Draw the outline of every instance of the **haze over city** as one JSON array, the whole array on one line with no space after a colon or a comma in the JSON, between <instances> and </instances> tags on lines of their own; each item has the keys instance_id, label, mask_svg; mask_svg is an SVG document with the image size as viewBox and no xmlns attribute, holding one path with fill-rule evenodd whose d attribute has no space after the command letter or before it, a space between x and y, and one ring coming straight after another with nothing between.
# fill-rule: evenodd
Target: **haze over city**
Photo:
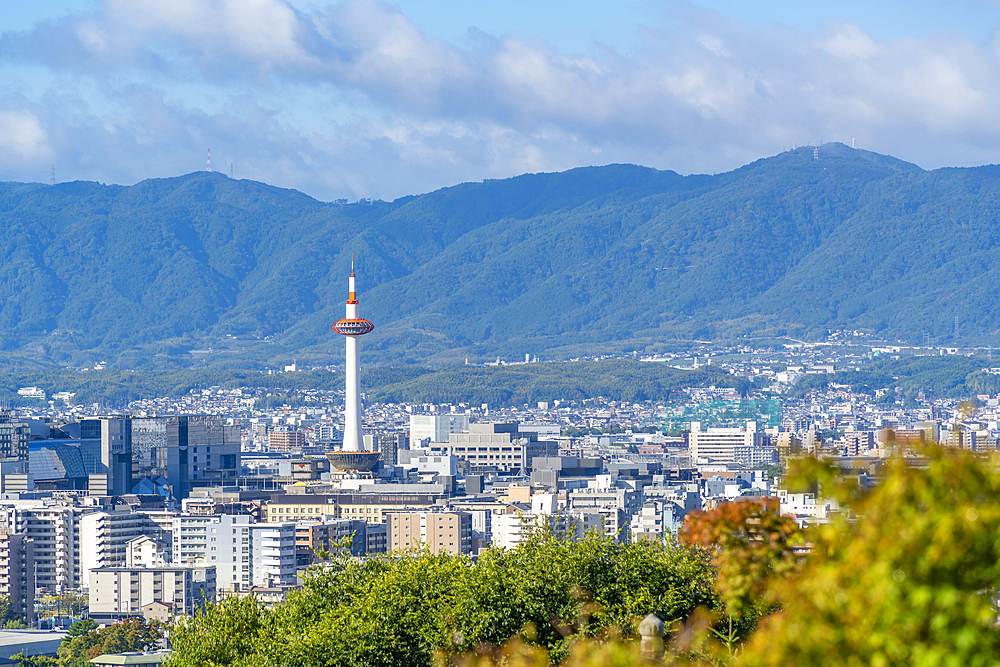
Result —
<instances>
[{"instance_id":1,"label":"haze over city","mask_svg":"<svg viewBox=\"0 0 1000 667\"><path fill-rule=\"evenodd\" d=\"M204 169L209 147L215 171L303 191L319 199L398 198L461 182L623 161L686 173L717 173L801 145L837 140L932 168L992 163L1000 150L998 8L994 2L727 2L530 2L488 3L349 0L337 3L285 0L156 2L151 0L56 0L5 5L0 50L0 181L90 180L126 184Z\"/></svg>"}]
</instances>

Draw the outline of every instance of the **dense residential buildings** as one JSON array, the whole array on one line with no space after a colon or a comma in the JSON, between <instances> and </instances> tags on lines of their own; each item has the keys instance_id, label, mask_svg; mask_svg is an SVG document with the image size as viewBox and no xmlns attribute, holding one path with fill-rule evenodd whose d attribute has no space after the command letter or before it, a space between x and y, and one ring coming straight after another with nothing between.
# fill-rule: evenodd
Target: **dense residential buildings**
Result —
<instances>
[{"instance_id":1,"label":"dense residential buildings","mask_svg":"<svg viewBox=\"0 0 1000 667\"><path fill-rule=\"evenodd\" d=\"M794 397L782 392L810 375L823 376L854 361L826 359L822 350L806 349L800 362L765 363L767 351L735 350L724 360L702 353L696 363L724 366L735 375L767 384L781 399L742 396L734 387L692 387L673 393L669 403L591 399L512 406L453 404L366 404L358 397L360 451L375 463L366 470L335 466L347 420L341 391L306 391L307 405L262 408L260 388L204 388L177 399L138 402L120 415L78 409L63 414L0 412L0 590L29 618L36 596L89 592L94 618L137 616L166 619L191 612L201 596L257 595L275 602L299 582L304 570L338 554L366 558L411 548L474 556L491 547L514 548L540 529L569 540L597 532L618 540L661 540L677 532L691 511L767 496L778 499L780 510L803 525L831 520L841 509L823 497L786 491L778 478L782 459L804 453L821 453L866 484L877 478L884 458L932 440L974 451L995 451L1000 428L1000 396L979 396L973 410L945 400L908 402L829 385ZM691 367L690 361L672 357L656 362Z\"/></svg>"}]
</instances>

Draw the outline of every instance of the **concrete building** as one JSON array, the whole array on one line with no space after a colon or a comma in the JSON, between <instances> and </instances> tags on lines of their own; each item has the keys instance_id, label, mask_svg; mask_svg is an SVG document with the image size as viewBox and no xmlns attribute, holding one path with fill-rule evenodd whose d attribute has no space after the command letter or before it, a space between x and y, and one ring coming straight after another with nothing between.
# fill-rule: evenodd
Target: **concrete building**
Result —
<instances>
[{"instance_id":1,"label":"concrete building","mask_svg":"<svg viewBox=\"0 0 1000 667\"><path fill-rule=\"evenodd\" d=\"M319 520L296 522L296 559L298 567L307 566L316 560L316 553L332 552L339 550L337 545L348 544L347 549L352 555L361 556L366 554L367 538L367 522L358 520L336 519L323 519Z\"/></svg>"},{"instance_id":2,"label":"concrete building","mask_svg":"<svg viewBox=\"0 0 1000 667\"><path fill-rule=\"evenodd\" d=\"M7 597L10 601L12 608L22 615L29 626L33 626L35 622L35 568L33 540L24 534L0 532L0 595Z\"/></svg>"},{"instance_id":3,"label":"concrete building","mask_svg":"<svg viewBox=\"0 0 1000 667\"><path fill-rule=\"evenodd\" d=\"M33 484L27 464L29 460L29 450L30 428L29 424L18 420L13 410L7 409L0 409L0 491L6 492L13 491L29 491L33 489Z\"/></svg>"},{"instance_id":4,"label":"concrete building","mask_svg":"<svg viewBox=\"0 0 1000 667\"><path fill-rule=\"evenodd\" d=\"M363 520L371 524L386 522L388 513L429 508L447 499L448 495L442 492L432 493L412 491L393 493L386 492L325 494L274 494L264 508L264 521L268 523L288 521L318 520L324 517L337 519L342 518ZM403 485L392 485L398 487Z\"/></svg>"},{"instance_id":5,"label":"concrete building","mask_svg":"<svg viewBox=\"0 0 1000 667\"><path fill-rule=\"evenodd\" d=\"M405 432L396 432L392 433L381 433L366 435L364 436L365 446L368 451L380 451L382 455L383 466L393 466L398 464L400 460L400 453L409 449L409 438Z\"/></svg>"},{"instance_id":6,"label":"concrete building","mask_svg":"<svg viewBox=\"0 0 1000 667\"><path fill-rule=\"evenodd\" d=\"M492 545L501 548L515 548L537 530L546 529L563 539L579 540L592 531L604 532L604 519L599 513L583 512L554 511L556 512L521 512L514 514L497 514L492 517Z\"/></svg>"},{"instance_id":7,"label":"concrete building","mask_svg":"<svg viewBox=\"0 0 1000 667\"><path fill-rule=\"evenodd\" d=\"M144 514L127 511L96 511L81 516L79 520L81 585L85 590L90 588L90 571L97 568L120 567L126 565L128 545L130 541L145 534L155 528Z\"/></svg>"},{"instance_id":8,"label":"concrete building","mask_svg":"<svg viewBox=\"0 0 1000 667\"><path fill-rule=\"evenodd\" d=\"M305 431L295 430L286 428L284 429L276 429L269 432L268 437L268 450L272 452L293 453L300 454L306 445Z\"/></svg>"},{"instance_id":9,"label":"concrete building","mask_svg":"<svg viewBox=\"0 0 1000 667\"><path fill-rule=\"evenodd\" d=\"M189 616L204 605L205 600L213 600L216 596L216 567L212 565L149 568L135 567L95 568L89 573L92 584L89 598L91 618L100 623L108 623L128 617L143 617L159 620L169 620L177 616Z\"/></svg>"},{"instance_id":10,"label":"concrete building","mask_svg":"<svg viewBox=\"0 0 1000 667\"><path fill-rule=\"evenodd\" d=\"M737 449L742 448L747 448L751 451L757 449L764 448L768 439L767 435L759 430L756 422L748 421L744 428L710 428L702 430L700 422L691 422L691 430L689 438L689 446L692 461L697 462L701 459L709 459L714 462L729 463L738 462Z\"/></svg>"},{"instance_id":11,"label":"concrete building","mask_svg":"<svg viewBox=\"0 0 1000 667\"><path fill-rule=\"evenodd\" d=\"M216 516L178 516L173 519L173 565L216 565L216 585L220 595L243 592L254 586L288 585L295 583L296 543L295 523L290 521L270 524L252 524L249 516L220 515Z\"/></svg>"},{"instance_id":12,"label":"concrete building","mask_svg":"<svg viewBox=\"0 0 1000 667\"><path fill-rule=\"evenodd\" d=\"M416 512L393 513L389 515L389 537L392 551L427 547L432 553L467 554L472 553L472 515L466 511Z\"/></svg>"},{"instance_id":13,"label":"concrete building","mask_svg":"<svg viewBox=\"0 0 1000 667\"><path fill-rule=\"evenodd\" d=\"M537 457L554 457L558 455L558 444L554 441L540 441L535 433L523 433L519 431L517 422L509 423L470 424L468 433L454 433L450 435L448 445L432 444L429 448L431 455L445 455L452 454L468 463L470 473L474 474L480 471L496 471L506 474L515 474L521 471L530 472L533 459Z\"/></svg>"},{"instance_id":14,"label":"concrete building","mask_svg":"<svg viewBox=\"0 0 1000 667\"><path fill-rule=\"evenodd\" d=\"M425 440L431 443L448 443L451 434L465 433L469 431L470 422L468 414L422 414L418 415L410 415L409 422L409 440L413 443L419 443Z\"/></svg>"},{"instance_id":15,"label":"concrete building","mask_svg":"<svg viewBox=\"0 0 1000 667\"><path fill-rule=\"evenodd\" d=\"M81 584L80 555L80 517L98 509L71 506L63 504L48 504L40 503L36 505L21 505L0 507L0 522L9 533L22 534L33 541L35 569L34 582L38 593L55 594L77 589Z\"/></svg>"},{"instance_id":16,"label":"concrete building","mask_svg":"<svg viewBox=\"0 0 1000 667\"><path fill-rule=\"evenodd\" d=\"M643 540L658 540L669 534L676 534L686 515L685 510L674 502L662 500L650 500L643 504L639 512L632 518L631 525L632 540L636 541Z\"/></svg>"},{"instance_id":17,"label":"concrete building","mask_svg":"<svg viewBox=\"0 0 1000 667\"><path fill-rule=\"evenodd\" d=\"M571 512L582 513L595 512L601 515L603 533L617 542L622 543L628 542L630 537L629 525L632 517L640 508L641 497L638 491L621 488L588 488L579 491L571 492L568 497L567 507Z\"/></svg>"},{"instance_id":18,"label":"concrete building","mask_svg":"<svg viewBox=\"0 0 1000 667\"><path fill-rule=\"evenodd\" d=\"M214 415L185 415L179 416L132 418L132 446L135 452L137 477L160 476L167 480L176 499L186 498L194 486L225 484L238 476L240 468L240 450L241 438L239 426L226 424L223 417Z\"/></svg>"}]
</instances>

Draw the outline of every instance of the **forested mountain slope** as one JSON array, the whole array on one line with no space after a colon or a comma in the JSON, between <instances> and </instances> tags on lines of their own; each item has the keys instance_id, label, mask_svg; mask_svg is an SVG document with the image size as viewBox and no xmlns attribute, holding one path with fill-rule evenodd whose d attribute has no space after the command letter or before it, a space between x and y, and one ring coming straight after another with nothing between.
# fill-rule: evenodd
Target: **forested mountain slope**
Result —
<instances>
[{"instance_id":1,"label":"forested mountain slope","mask_svg":"<svg viewBox=\"0 0 1000 667\"><path fill-rule=\"evenodd\" d=\"M105 358L118 364L188 363L195 348L213 363L236 365L289 357L335 360L343 345L328 327L342 315L351 253L356 255L362 314L377 324L365 340L366 360L389 362L532 355L554 357L606 350L647 350L672 340L784 335L816 339L829 328L864 329L884 337L955 339L966 342L985 341L998 333L1000 167L928 170L888 157L827 143L815 160L811 147L789 151L716 176L686 176L623 164L460 185L391 202L343 205L316 201L301 193L204 172L121 187L86 183L0 185L0 342L8 357L75 365Z\"/></svg>"}]
</instances>

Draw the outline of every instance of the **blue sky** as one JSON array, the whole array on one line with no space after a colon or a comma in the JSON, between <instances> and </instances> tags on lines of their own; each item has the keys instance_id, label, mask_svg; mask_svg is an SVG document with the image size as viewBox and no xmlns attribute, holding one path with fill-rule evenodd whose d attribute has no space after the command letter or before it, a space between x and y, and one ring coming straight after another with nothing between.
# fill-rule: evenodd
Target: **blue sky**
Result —
<instances>
[{"instance_id":1,"label":"blue sky","mask_svg":"<svg viewBox=\"0 0 1000 667\"><path fill-rule=\"evenodd\" d=\"M373 197L389 199L466 181L627 161L685 173L720 172L798 145L834 140L897 156L928 168L1000 163L1000 4L996 0L788 2L595 0L478 2L454 0L346 0L332 4L316 0L10 0L0 22L0 180L49 181L54 164L57 179L128 183L203 169L208 147L217 170L300 190L321 199Z\"/></svg>"}]
</instances>

